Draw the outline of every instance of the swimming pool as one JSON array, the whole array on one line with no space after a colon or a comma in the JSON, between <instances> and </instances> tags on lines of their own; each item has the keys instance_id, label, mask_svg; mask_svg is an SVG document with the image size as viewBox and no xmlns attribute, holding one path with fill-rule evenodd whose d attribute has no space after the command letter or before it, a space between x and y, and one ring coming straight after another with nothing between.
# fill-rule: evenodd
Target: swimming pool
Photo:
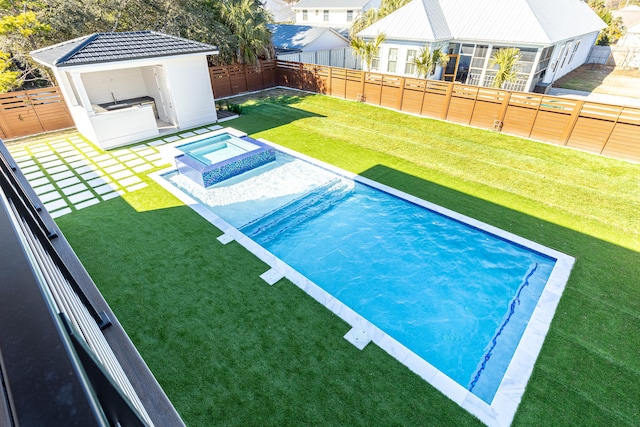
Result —
<instances>
[{"instance_id":1,"label":"swimming pool","mask_svg":"<svg viewBox=\"0 0 640 427\"><path fill-rule=\"evenodd\" d=\"M350 176L327 165L315 166L293 153L281 154L287 150L277 146L279 160L273 165L263 167L206 190L189 187L189 182L169 182L172 174L157 177L159 181L226 232L227 238L233 238L250 249L270 265L276 278L286 276L353 326L346 337L358 346L372 340L461 405L489 424L502 424L502 420L512 418L552 315L573 262L570 257L393 190L361 178ZM521 393L514 397L514 387Z\"/></svg>"},{"instance_id":2,"label":"swimming pool","mask_svg":"<svg viewBox=\"0 0 640 427\"><path fill-rule=\"evenodd\" d=\"M275 152L273 148L236 131L229 128L206 133L186 140L173 146L174 158L176 168L180 173L199 185L205 188L275 160Z\"/></svg>"}]
</instances>

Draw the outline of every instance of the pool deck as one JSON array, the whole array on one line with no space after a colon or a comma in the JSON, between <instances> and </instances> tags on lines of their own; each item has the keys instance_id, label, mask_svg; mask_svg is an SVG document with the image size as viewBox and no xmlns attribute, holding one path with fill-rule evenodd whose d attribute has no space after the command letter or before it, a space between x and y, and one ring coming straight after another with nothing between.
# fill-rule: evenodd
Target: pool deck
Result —
<instances>
[{"instance_id":1,"label":"pool deck","mask_svg":"<svg viewBox=\"0 0 640 427\"><path fill-rule=\"evenodd\" d=\"M205 128L201 128L126 147L105 151L93 145L76 133L66 137L54 137L35 144L23 145L18 141L9 141L8 148L18 165L46 208L54 218L139 190L148 186L143 179L147 172L171 164L171 160L162 153L159 147L172 144L178 144L197 135L221 129L220 125L212 125Z\"/></svg>"},{"instance_id":2,"label":"pool deck","mask_svg":"<svg viewBox=\"0 0 640 427\"><path fill-rule=\"evenodd\" d=\"M278 150L306 160L336 173L397 196L549 256L557 260L554 268L492 402L488 404L444 374L331 295L193 199L166 181L161 175L172 168L149 174L154 180L189 206L224 233L218 239L223 245L235 240L270 267L260 278L272 286L285 277L349 324L351 328L345 332L344 338L360 349L373 342L443 393L489 426L509 426L512 422L546 335L574 263L574 258L513 234L417 198L392 188L342 170L265 140L259 140L273 146Z\"/></svg>"},{"instance_id":3,"label":"pool deck","mask_svg":"<svg viewBox=\"0 0 640 427\"><path fill-rule=\"evenodd\" d=\"M326 169L405 199L555 258L557 262L492 403L489 405L425 361L246 236L164 180L160 175L170 169L174 147L208 132L221 130L221 126L214 125L106 152L92 145L77 134L66 137L54 137L40 143L23 145L18 142L8 144L8 149L53 218L147 187L143 179L150 171L161 169L148 175L224 233L218 240L224 244L235 240L271 267L261 276L270 286L286 278L351 325L343 337L360 349L373 342L472 414L489 426L507 426L511 424L574 263L574 258L517 236L367 179L358 176L264 140L260 140L279 150L319 165Z\"/></svg>"}]
</instances>

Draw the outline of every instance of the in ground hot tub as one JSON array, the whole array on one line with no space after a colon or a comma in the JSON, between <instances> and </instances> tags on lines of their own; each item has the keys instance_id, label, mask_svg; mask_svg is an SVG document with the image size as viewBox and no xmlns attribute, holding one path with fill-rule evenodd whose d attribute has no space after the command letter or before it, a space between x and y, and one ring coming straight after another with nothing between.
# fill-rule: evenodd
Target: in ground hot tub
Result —
<instances>
[{"instance_id":1,"label":"in ground hot tub","mask_svg":"<svg viewBox=\"0 0 640 427\"><path fill-rule=\"evenodd\" d=\"M226 132L213 135L203 135L202 137L181 145L176 146L176 149L183 153L175 157L176 167L179 172L205 188L275 160L275 151L272 147L246 136L237 136Z\"/></svg>"}]
</instances>

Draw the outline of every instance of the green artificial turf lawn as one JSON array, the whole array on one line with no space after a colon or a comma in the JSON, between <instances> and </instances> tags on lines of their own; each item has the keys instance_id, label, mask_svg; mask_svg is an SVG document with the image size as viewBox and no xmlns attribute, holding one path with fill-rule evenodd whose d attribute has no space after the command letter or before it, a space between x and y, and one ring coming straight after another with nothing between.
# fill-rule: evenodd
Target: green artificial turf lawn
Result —
<instances>
[{"instance_id":1,"label":"green artificial turf lawn","mask_svg":"<svg viewBox=\"0 0 640 427\"><path fill-rule=\"evenodd\" d=\"M578 258L513 425L636 425L640 417L640 281L640 169L637 165L487 131L402 114L359 103L292 92L279 98L244 99L244 116L225 124L296 150L551 247ZM480 425L477 420L374 345L358 350L342 338L350 327L285 279L270 287L257 276L269 268L234 242L224 246L215 239L221 233L150 180L148 188L57 218L58 223L186 423L191 426L232 425Z\"/></svg>"}]
</instances>

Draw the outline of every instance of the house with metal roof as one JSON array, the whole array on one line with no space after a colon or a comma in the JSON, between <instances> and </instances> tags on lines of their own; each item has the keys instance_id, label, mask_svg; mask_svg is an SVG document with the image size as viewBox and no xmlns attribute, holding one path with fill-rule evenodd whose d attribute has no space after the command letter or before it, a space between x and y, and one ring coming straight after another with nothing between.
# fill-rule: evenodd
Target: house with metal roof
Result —
<instances>
[{"instance_id":1,"label":"house with metal roof","mask_svg":"<svg viewBox=\"0 0 640 427\"><path fill-rule=\"evenodd\" d=\"M216 122L217 118L208 69L207 56L218 54L217 48L211 45L151 31L130 32L96 33L31 52L32 59L52 69L77 128L87 139L104 149L108 149L157 136L162 131L168 132Z\"/></svg>"},{"instance_id":2,"label":"house with metal roof","mask_svg":"<svg viewBox=\"0 0 640 427\"><path fill-rule=\"evenodd\" d=\"M277 54L297 53L349 47L350 43L347 39L333 29L324 27L317 27L306 25L273 24L268 27L272 33L272 42Z\"/></svg>"},{"instance_id":3,"label":"house with metal roof","mask_svg":"<svg viewBox=\"0 0 640 427\"><path fill-rule=\"evenodd\" d=\"M489 2L479 2L475 0L415 0L359 32L358 36L369 41L382 33L387 37L372 64L372 70L401 75L416 76L416 68L413 61L422 48L432 50L439 48L450 56L449 65L436 73L436 77L478 86L492 86L498 66L490 67L490 59L500 48L515 47L521 49L517 67L517 79L504 85L505 89L524 91L545 91L551 83L584 63L599 33L606 25L586 3L580 0L493 0Z\"/></svg>"},{"instance_id":4,"label":"house with metal roof","mask_svg":"<svg viewBox=\"0 0 640 427\"><path fill-rule=\"evenodd\" d=\"M295 23L301 25L324 26L335 28L348 30L356 19L366 11L372 8L379 8L381 0L301 0L291 8L295 13Z\"/></svg>"}]
</instances>

